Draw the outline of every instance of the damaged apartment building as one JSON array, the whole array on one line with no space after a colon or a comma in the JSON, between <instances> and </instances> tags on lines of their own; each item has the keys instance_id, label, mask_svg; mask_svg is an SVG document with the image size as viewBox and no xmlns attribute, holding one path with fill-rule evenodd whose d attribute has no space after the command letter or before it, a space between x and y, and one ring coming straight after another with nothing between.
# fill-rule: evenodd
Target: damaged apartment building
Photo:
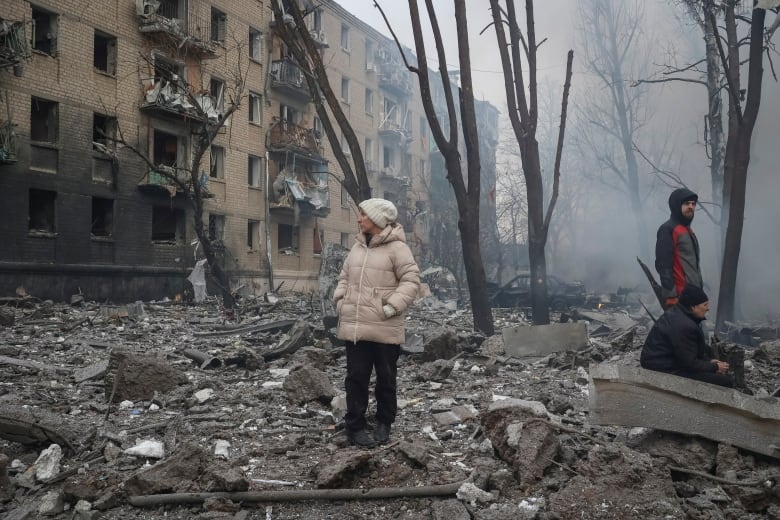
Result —
<instances>
[{"instance_id":1,"label":"damaged apartment building","mask_svg":"<svg viewBox=\"0 0 780 520\"><path fill-rule=\"evenodd\" d=\"M189 169L201 118L220 123L238 84L243 90L240 109L224 122L200 165L200 184L205 194L202 221L234 288L257 294L283 286L285 290L307 291L315 287L324 243L350 245L357 226L355 207L338 180L343 177L325 137L301 71L276 33L268 0L110 0L77 8L65 0L6 0L0 9L0 188L4 191L0 292L7 296L20 288L37 297L67 299L78 292L97 300L158 299L184 293L186 276L203 253L196 236L191 204L168 178ZM430 226L431 164L439 155L430 137L415 76L407 71L393 42L330 0L306 3L306 22L327 63L329 79L363 147L373 195L394 201L415 254L425 257Z\"/></svg>"}]
</instances>

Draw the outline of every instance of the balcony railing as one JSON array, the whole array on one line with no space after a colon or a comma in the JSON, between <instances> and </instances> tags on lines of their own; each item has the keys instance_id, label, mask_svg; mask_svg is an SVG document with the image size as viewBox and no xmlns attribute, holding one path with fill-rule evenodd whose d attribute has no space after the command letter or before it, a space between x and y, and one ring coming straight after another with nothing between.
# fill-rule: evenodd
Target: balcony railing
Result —
<instances>
[{"instance_id":1,"label":"balcony railing","mask_svg":"<svg viewBox=\"0 0 780 520\"><path fill-rule=\"evenodd\" d=\"M197 94L190 97L184 89L166 80L157 80L149 89L147 85L141 108L143 110L181 118L187 118L202 121L206 119L211 123L218 123L223 118L223 111L215 97L208 94Z\"/></svg>"},{"instance_id":2,"label":"balcony railing","mask_svg":"<svg viewBox=\"0 0 780 520\"><path fill-rule=\"evenodd\" d=\"M17 162L17 153L16 134L15 129L16 125L10 122L7 122L0 124L0 164L11 164Z\"/></svg>"},{"instance_id":3,"label":"balcony railing","mask_svg":"<svg viewBox=\"0 0 780 520\"><path fill-rule=\"evenodd\" d=\"M302 71L296 64L288 60L277 60L272 62L271 71L271 86L276 89L303 100L307 101L311 99L311 95Z\"/></svg>"},{"instance_id":4,"label":"balcony railing","mask_svg":"<svg viewBox=\"0 0 780 520\"><path fill-rule=\"evenodd\" d=\"M29 39L26 33L25 24L20 21L11 21L0 19L0 69L15 66L23 60L29 59L32 55L32 51Z\"/></svg>"},{"instance_id":5,"label":"balcony railing","mask_svg":"<svg viewBox=\"0 0 780 520\"><path fill-rule=\"evenodd\" d=\"M320 141L318 137L313 129L303 127L275 117L269 135L269 140L268 144L270 149L278 151L283 150L293 150L311 156L321 156Z\"/></svg>"},{"instance_id":6,"label":"balcony railing","mask_svg":"<svg viewBox=\"0 0 780 520\"><path fill-rule=\"evenodd\" d=\"M177 2L159 2L140 0L137 4L137 14L139 22L139 31L148 34L166 34L177 40L181 46L200 53L207 57L215 57L217 52L217 42L211 41L211 17L197 15L193 12L180 12Z\"/></svg>"}]
</instances>

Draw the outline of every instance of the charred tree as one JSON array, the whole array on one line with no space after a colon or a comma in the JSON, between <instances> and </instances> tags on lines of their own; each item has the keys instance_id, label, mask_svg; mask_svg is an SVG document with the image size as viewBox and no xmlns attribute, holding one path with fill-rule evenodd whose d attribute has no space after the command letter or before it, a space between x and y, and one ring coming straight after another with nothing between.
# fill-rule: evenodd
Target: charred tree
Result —
<instances>
[{"instance_id":1,"label":"charred tree","mask_svg":"<svg viewBox=\"0 0 780 520\"><path fill-rule=\"evenodd\" d=\"M538 114L537 83L537 56L538 44L535 33L533 0L526 0L526 35L523 34L518 23L514 0L506 0L506 10L500 5L499 0L490 0L494 26L502 63L509 119L520 151L526 188L527 204L529 260L532 281L531 288L533 324L549 324L549 309L545 249L550 223L558 196L560 171L573 60L573 51L568 52L566 75L562 99L562 105L551 196L545 213L544 186L538 144L536 137ZM523 70L523 54L527 60L528 80L527 86ZM505 29L505 23L510 31L508 41Z\"/></svg>"},{"instance_id":2,"label":"charred tree","mask_svg":"<svg viewBox=\"0 0 780 520\"><path fill-rule=\"evenodd\" d=\"M728 54L723 50L719 37L716 39L726 75L729 96L728 131L724 164L723 211L727 221L723 252L716 323L716 330L722 330L725 322L734 320L736 284L744 218L747 175L750 158L750 145L753 131L759 112L762 91L763 69L765 10L761 8L754 8L750 25L750 38L748 60L748 74L744 110L741 103L742 97L737 21L733 2L728 2L725 14L726 35ZM713 13L711 25L716 26Z\"/></svg>"},{"instance_id":3,"label":"charred tree","mask_svg":"<svg viewBox=\"0 0 780 520\"><path fill-rule=\"evenodd\" d=\"M371 189L368 179L363 155L358 139L330 84L320 50L311 35L304 21L304 12L301 8L300 0L291 0L283 2L285 10L282 10L282 2L270 1L274 17L274 29L292 54L297 64L301 69L311 95L313 104L343 175L340 181L353 200L357 204L371 196ZM352 158L351 162L343 150L336 127L340 130L346 141Z\"/></svg>"},{"instance_id":4,"label":"charred tree","mask_svg":"<svg viewBox=\"0 0 780 520\"><path fill-rule=\"evenodd\" d=\"M409 0L410 15L418 63L414 66L409 64L397 39L399 49L408 69L417 75L425 114L434 139L444 160L448 180L454 191L458 209L458 225L475 329L487 335L494 335L493 316L486 285L486 278L480 243L480 160L478 136L471 71L471 63L465 0L454 0L461 83L458 93L458 108L456 109L443 40L433 0L426 0L425 4L434 37L439 65L439 74L446 102L448 130L448 136L444 131L432 99L431 86L420 14L416 0ZM462 133L466 150L466 166L467 182L464 181L459 144L459 117L462 124Z\"/></svg>"}]
</instances>

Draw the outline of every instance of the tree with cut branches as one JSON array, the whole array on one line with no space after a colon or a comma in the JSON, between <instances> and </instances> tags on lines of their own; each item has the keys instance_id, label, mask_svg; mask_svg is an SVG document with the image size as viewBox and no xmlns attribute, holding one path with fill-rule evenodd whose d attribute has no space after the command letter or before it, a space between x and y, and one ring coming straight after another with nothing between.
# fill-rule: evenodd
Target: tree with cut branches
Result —
<instances>
[{"instance_id":1,"label":"tree with cut branches","mask_svg":"<svg viewBox=\"0 0 780 520\"><path fill-rule=\"evenodd\" d=\"M531 273L531 301L533 324L549 324L549 307L547 285L546 255L545 251L550 223L558 196L561 159L563 148L569 92L571 83L573 51L568 52L559 130L553 174L553 184L549 202L545 213L544 185L538 145L536 137L538 117L537 74L537 53L540 43L536 39L534 16L534 4L532 0L526 0L526 33L521 32L514 0L506 0L504 7L499 0L490 0L493 22L503 68L508 114L520 152L526 186L528 231L529 261ZM528 78L526 82L523 57L527 66ZM510 31L507 39L506 27Z\"/></svg>"},{"instance_id":2,"label":"tree with cut branches","mask_svg":"<svg viewBox=\"0 0 780 520\"><path fill-rule=\"evenodd\" d=\"M471 70L471 62L465 0L454 0L455 16L459 60L460 88L455 89L450 80L444 43L436 11L432 0L424 0L434 38L439 65L438 71L446 103L446 120L448 127L446 135L432 98L431 87L433 80L430 76L420 14L416 0L408 1L416 54L417 66L410 64L396 38L396 42L408 69L417 75L425 114L434 139L444 159L448 180L454 191L458 209L458 225L475 329L489 336L494 333L493 317L486 286L486 279L480 244L480 161L478 135ZM462 123L462 136L465 144L467 181L464 180L459 143L461 132L458 122ZM458 92L457 110L453 90ZM381 9L375 1L374 6Z\"/></svg>"},{"instance_id":3,"label":"tree with cut branches","mask_svg":"<svg viewBox=\"0 0 780 520\"><path fill-rule=\"evenodd\" d=\"M343 175L340 181L353 200L357 204L371 196L371 188L368 180L364 158L358 139L331 86L319 49L305 23L304 18L308 12L302 9L300 0L286 0L283 7L281 2L274 1L270 2L274 17L274 29L291 53L302 72L312 98L314 106ZM336 127L340 130L348 146L351 157L351 161L344 152L339 136L336 132Z\"/></svg>"},{"instance_id":4,"label":"tree with cut branches","mask_svg":"<svg viewBox=\"0 0 780 520\"><path fill-rule=\"evenodd\" d=\"M208 264L208 272L220 291L225 309L229 310L235 308L235 299L231 290L229 277L219 259L219 247L210 236L208 228L204 224L204 202L209 196L203 177L202 163L209 160L207 155L215 138L225 127L234 113L240 109L245 98L246 72L243 61L243 51L245 43L234 40L231 50L236 56L236 68L229 72L233 77L225 85L225 92L204 94L203 86L190 84L186 79L162 63L158 63L148 55L140 55L141 66L149 69L149 77L159 77L156 87L146 93L147 102L154 104L160 100L159 96L171 95L184 101L185 116L191 135L190 153L187 158L179 157L175 166L155 164L147 151L126 138L121 125L117 123L116 136L103 133L103 137L131 151L146 167L145 177L153 176L163 180L161 184L168 186L172 197L181 192L192 213L193 225L202 253ZM219 105L218 96L223 97L221 111ZM149 95L157 95L158 99L149 100Z\"/></svg>"}]
</instances>

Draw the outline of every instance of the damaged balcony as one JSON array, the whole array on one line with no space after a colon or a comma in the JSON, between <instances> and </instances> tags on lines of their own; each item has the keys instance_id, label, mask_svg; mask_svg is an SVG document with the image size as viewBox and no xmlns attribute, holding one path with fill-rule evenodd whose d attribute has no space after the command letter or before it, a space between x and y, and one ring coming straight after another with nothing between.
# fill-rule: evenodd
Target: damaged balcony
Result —
<instances>
[{"instance_id":1,"label":"damaged balcony","mask_svg":"<svg viewBox=\"0 0 780 520\"><path fill-rule=\"evenodd\" d=\"M269 133L268 140L268 148L272 151L291 151L306 156L304 157L319 159L322 154L321 152L320 141L314 129L304 127L279 118L274 116L272 126Z\"/></svg>"},{"instance_id":2,"label":"damaged balcony","mask_svg":"<svg viewBox=\"0 0 780 520\"><path fill-rule=\"evenodd\" d=\"M273 60L271 70L271 86L280 92L291 96L302 101L307 102L311 100L311 95L302 70L296 64L289 60Z\"/></svg>"},{"instance_id":3,"label":"damaged balcony","mask_svg":"<svg viewBox=\"0 0 780 520\"><path fill-rule=\"evenodd\" d=\"M379 173L379 180L388 181L398 183L399 187L411 187L411 182L408 175L403 175L399 168L393 165L389 165L382 168Z\"/></svg>"},{"instance_id":4,"label":"damaged balcony","mask_svg":"<svg viewBox=\"0 0 780 520\"><path fill-rule=\"evenodd\" d=\"M201 122L207 121L213 124L219 123L222 119L223 112L216 98L208 94L195 94L191 96L182 87L164 79L158 79L153 82L146 82L144 89L144 97L140 109L144 112L154 114L163 117L196 121Z\"/></svg>"},{"instance_id":5,"label":"damaged balcony","mask_svg":"<svg viewBox=\"0 0 780 520\"><path fill-rule=\"evenodd\" d=\"M153 169L149 169L143 179L138 185L139 190L147 192L156 192L163 191L173 197L184 192L181 186L176 183L173 179L174 178L181 182L186 186L190 186L192 183L189 170L162 165L160 165ZM208 184L209 176L202 174L200 178L201 194L204 199L215 197L208 189Z\"/></svg>"},{"instance_id":6,"label":"damaged balcony","mask_svg":"<svg viewBox=\"0 0 780 520\"><path fill-rule=\"evenodd\" d=\"M405 128L395 121L391 119L386 119L381 122L378 131L380 137L394 142L400 146L407 146L411 141L410 132Z\"/></svg>"},{"instance_id":7,"label":"damaged balcony","mask_svg":"<svg viewBox=\"0 0 780 520\"><path fill-rule=\"evenodd\" d=\"M16 125L9 121L0 123L0 165L9 164L17 163L17 153L16 134L15 129Z\"/></svg>"},{"instance_id":8,"label":"damaged balcony","mask_svg":"<svg viewBox=\"0 0 780 520\"><path fill-rule=\"evenodd\" d=\"M411 74L404 67L391 62L381 64L378 80L380 87L392 93L401 97L409 96L412 92L412 81Z\"/></svg>"},{"instance_id":9,"label":"damaged balcony","mask_svg":"<svg viewBox=\"0 0 780 520\"><path fill-rule=\"evenodd\" d=\"M326 171L316 182L312 180L312 176L318 175L314 172L296 171L285 168L279 174L272 184L275 201L271 201L269 205L269 212L279 214L295 214L296 210L302 216L326 217L330 212L330 199Z\"/></svg>"},{"instance_id":10,"label":"damaged balcony","mask_svg":"<svg viewBox=\"0 0 780 520\"><path fill-rule=\"evenodd\" d=\"M21 71L16 68L20 64L22 60L28 60L32 55L32 51L28 36L27 36L24 22L18 21L11 21L0 18L0 70L13 66L15 75L21 75Z\"/></svg>"},{"instance_id":11,"label":"damaged balcony","mask_svg":"<svg viewBox=\"0 0 780 520\"><path fill-rule=\"evenodd\" d=\"M203 58L216 58L218 49L217 42L211 40L211 18L204 16L199 16L187 10L187 2L180 0L136 0L136 7L139 24L139 31L145 34L172 39L180 49L198 54Z\"/></svg>"}]
</instances>

